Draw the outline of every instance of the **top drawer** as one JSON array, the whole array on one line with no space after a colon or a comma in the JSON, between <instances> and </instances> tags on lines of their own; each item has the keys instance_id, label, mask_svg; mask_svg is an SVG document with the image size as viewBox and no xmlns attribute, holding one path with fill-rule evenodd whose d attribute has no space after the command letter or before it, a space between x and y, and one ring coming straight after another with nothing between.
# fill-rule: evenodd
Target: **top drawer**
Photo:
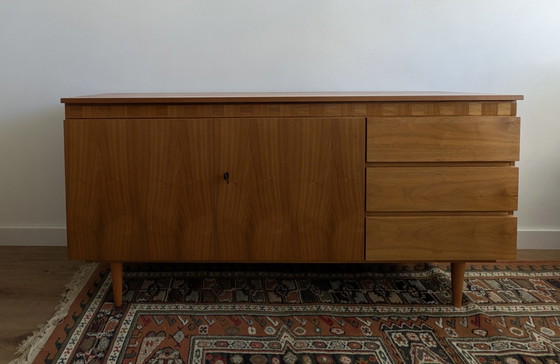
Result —
<instances>
[{"instance_id":1,"label":"top drawer","mask_svg":"<svg viewBox=\"0 0 560 364\"><path fill-rule=\"evenodd\" d=\"M367 119L367 162L455 162L502 161L515 161L519 159L519 142L520 122L518 117L472 116L456 117L371 117Z\"/></svg>"}]
</instances>

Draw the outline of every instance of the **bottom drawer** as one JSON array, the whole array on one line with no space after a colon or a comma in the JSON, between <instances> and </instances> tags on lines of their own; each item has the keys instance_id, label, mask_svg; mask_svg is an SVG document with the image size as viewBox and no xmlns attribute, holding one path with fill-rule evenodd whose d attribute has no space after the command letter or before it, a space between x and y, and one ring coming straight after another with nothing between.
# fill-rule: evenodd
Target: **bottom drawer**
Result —
<instances>
[{"instance_id":1,"label":"bottom drawer","mask_svg":"<svg viewBox=\"0 0 560 364\"><path fill-rule=\"evenodd\" d=\"M516 259L517 218L510 216L425 216L385 217L366 217L366 246L365 255L367 261L476 261L510 259Z\"/></svg>"}]
</instances>

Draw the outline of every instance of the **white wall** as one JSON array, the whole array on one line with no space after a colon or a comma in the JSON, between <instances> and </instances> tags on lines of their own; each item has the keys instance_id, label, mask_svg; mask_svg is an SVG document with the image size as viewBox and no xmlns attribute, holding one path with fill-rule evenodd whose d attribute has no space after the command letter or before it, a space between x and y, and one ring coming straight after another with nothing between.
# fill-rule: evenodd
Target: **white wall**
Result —
<instances>
[{"instance_id":1,"label":"white wall","mask_svg":"<svg viewBox=\"0 0 560 364\"><path fill-rule=\"evenodd\" d=\"M58 99L63 97L104 92L271 91L437 90L524 94L527 100L519 102L519 113L522 118L522 159L521 163L519 226L521 230L546 232L550 244L560 248L560 73L560 1L544 0L532 3L520 0L480 0L458 1L432 0L131 0L1 0L0 9L0 244L63 243L65 222L62 130L63 108ZM520 247L540 245L525 233L520 236Z\"/></svg>"}]
</instances>

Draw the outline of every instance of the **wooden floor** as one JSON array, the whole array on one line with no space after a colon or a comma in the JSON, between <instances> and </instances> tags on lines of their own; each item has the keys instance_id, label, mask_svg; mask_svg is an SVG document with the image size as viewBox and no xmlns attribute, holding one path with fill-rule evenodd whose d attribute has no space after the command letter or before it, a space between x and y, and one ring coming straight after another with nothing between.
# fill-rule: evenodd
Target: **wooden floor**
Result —
<instances>
[{"instance_id":1,"label":"wooden floor","mask_svg":"<svg viewBox=\"0 0 560 364\"><path fill-rule=\"evenodd\" d=\"M7 363L16 357L14 353L18 344L31 334L39 325L44 323L52 316L66 284L70 281L77 269L83 262L70 261L66 260L66 247L0 247L0 363Z\"/></svg>"},{"instance_id":2,"label":"wooden floor","mask_svg":"<svg viewBox=\"0 0 560 364\"><path fill-rule=\"evenodd\" d=\"M16 357L14 353L18 344L34 331L40 325L46 322L54 313L55 308L66 285L83 262L67 261L65 247L0 247L0 363L7 363ZM518 260L525 261L560 261L560 250L520 250L518 254Z\"/></svg>"}]
</instances>

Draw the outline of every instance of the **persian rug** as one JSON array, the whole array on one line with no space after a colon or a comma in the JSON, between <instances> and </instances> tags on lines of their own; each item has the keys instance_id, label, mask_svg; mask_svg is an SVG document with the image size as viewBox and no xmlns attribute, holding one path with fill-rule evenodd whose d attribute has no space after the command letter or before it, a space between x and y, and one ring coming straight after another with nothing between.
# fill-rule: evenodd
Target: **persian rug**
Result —
<instances>
[{"instance_id":1,"label":"persian rug","mask_svg":"<svg viewBox=\"0 0 560 364\"><path fill-rule=\"evenodd\" d=\"M125 265L124 305L116 308L112 302L110 271L105 265L89 265L80 272L81 289L75 289L67 313L50 322L49 336L30 338L20 349L27 352L20 362L52 364L56 363L215 364L286 364L458 363L518 364L525 363L560 364L560 264L489 264L467 265L462 308L450 306L450 274L447 265L424 264L420 265L237 265L233 264L201 265Z\"/></svg>"}]
</instances>

